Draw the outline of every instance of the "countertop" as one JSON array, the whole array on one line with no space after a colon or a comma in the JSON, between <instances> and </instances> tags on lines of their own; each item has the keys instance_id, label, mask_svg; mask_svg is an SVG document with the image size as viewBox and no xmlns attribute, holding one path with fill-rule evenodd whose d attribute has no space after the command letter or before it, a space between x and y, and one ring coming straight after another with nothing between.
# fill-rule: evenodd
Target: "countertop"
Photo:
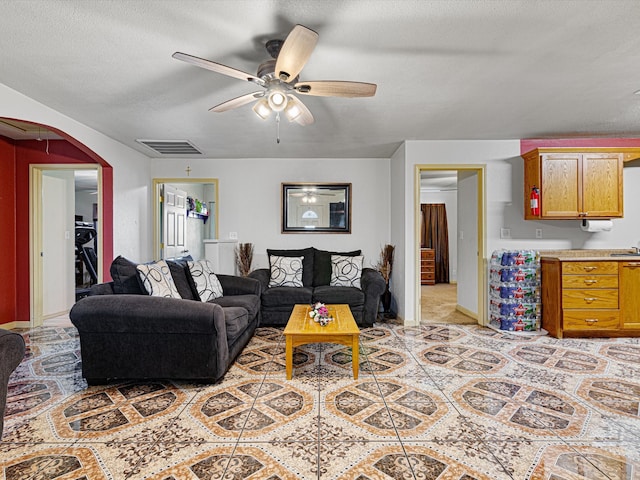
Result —
<instances>
[{"instance_id":1,"label":"countertop","mask_svg":"<svg viewBox=\"0 0 640 480\"><path fill-rule=\"evenodd\" d=\"M577 249L573 250L540 250L539 253L541 259L545 258L566 261L627 261L640 260L640 256L611 256L611 254L618 253L631 253L632 249Z\"/></svg>"}]
</instances>

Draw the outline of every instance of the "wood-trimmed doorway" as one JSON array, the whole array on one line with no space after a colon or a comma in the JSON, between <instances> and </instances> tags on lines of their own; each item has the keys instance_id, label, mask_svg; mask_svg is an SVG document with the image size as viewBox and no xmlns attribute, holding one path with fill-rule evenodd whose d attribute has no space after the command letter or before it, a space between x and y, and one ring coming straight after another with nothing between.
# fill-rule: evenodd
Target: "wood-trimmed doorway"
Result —
<instances>
[{"instance_id":1,"label":"wood-trimmed doorway","mask_svg":"<svg viewBox=\"0 0 640 480\"><path fill-rule=\"evenodd\" d=\"M463 239L458 238L458 242L466 241L462 249L458 247L458 288L466 292L478 292L475 299L470 298L468 303L461 305L458 298L457 310L475 319L479 325L485 325L487 321L486 316L486 275L484 261L486 254L486 197L485 188L486 164L420 164L415 166L415 200L414 204L415 218L415 224L414 253L416 261L415 290L416 294L415 311L415 319L421 319L420 242L420 233L421 173L431 171L454 171L458 176L459 193L462 181L464 194L458 201L458 211L462 213L463 221L458 217L458 222L464 221ZM461 272L459 268L465 266Z\"/></svg>"}]
</instances>

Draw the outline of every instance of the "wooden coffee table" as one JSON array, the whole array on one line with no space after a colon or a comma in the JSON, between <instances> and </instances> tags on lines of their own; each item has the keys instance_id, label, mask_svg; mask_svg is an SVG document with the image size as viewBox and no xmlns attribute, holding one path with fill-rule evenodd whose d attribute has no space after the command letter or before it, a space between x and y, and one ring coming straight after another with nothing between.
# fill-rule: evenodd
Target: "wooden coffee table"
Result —
<instances>
[{"instance_id":1,"label":"wooden coffee table","mask_svg":"<svg viewBox=\"0 0 640 480\"><path fill-rule=\"evenodd\" d=\"M328 311L335 319L325 326L321 326L309 317L310 305L295 305L284 332L286 340L286 377L289 381L292 377L293 359L293 348L300 345L311 343L336 343L352 347L352 363L354 380L358 378L359 366L359 337L360 331L347 304L327 304Z\"/></svg>"}]
</instances>

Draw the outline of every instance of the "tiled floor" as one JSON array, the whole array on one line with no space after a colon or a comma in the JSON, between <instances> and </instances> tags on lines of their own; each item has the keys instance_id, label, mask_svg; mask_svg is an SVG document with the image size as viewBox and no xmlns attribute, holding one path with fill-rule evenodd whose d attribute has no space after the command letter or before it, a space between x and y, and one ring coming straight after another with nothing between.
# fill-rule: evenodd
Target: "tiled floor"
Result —
<instances>
[{"instance_id":1,"label":"tiled floor","mask_svg":"<svg viewBox=\"0 0 640 480\"><path fill-rule=\"evenodd\" d=\"M296 349L294 378L286 382L282 331L262 327L219 385L208 386L172 381L119 384L88 388L81 376L78 339L74 327L48 326L25 333L29 346L28 355L11 378L4 438L0 446L0 479L45 479L72 480L125 479L187 480L192 479L544 479L563 480L640 479L640 339L558 340L548 337L514 337L481 327L464 325L430 325L413 328L382 324L362 331L360 379L352 380L349 349L338 345L314 344Z\"/></svg>"}]
</instances>

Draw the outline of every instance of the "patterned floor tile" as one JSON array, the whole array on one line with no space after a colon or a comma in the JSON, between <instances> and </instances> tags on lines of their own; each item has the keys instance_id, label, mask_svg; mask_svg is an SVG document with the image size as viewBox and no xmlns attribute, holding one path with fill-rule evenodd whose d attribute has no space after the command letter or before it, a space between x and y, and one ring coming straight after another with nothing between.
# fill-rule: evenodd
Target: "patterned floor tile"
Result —
<instances>
[{"instance_id":1,"label":"patterned floor tile","mask_svg":"<svg viewBox=\"0 0 640 480\"><path fill-rule=\"evenodd\" d=\"M550 431L561 437L573 436L579 433L586 423L588 411L583 405L561 392L539 388L517 380L496 377L489 379L480 379L471 381L452 393L457 405L461 407L466 415L484 417L522 430L530 434L546 437Z\"/></svg>"},{"instance_id":2,"label":"patterned floor tile","mask_svg":"<svg viewBox=\"0 0 640 480\"><path fill-rule=\"evenodd\" d=\"M361 332L360 379L353 380L350 348L326 343L304 345L295 349L293 379L285 379L284 338L281 328L259 328L224 378L213 386L179 381L131 382L88 387L81 375L78 335L73 327L57 326L22 332L28 342L27 356L11 377L4 435L0 447L0 478L7 478L7 470L16 478L171 480L215 478L389 479L394 478L481 479L540 478L559 480L637 479L640 459L640 339L556 339L549 337L523 337L476 326L436 324L411 327L389 324L378 324Z\"/></svg>"},{"instance_id":3,"label":"patterned floor tile","mask_svg":"<svg viewBox=\"0 0 640 480\"><path fill-rule=\"evenodd\" d=\"M144 478L151 480L201 480L219 478L231 480L260 480L265 479L274 480L278 479L285 480L300 478L259 448L239 445L235 447L225 446L216 446L204 452L165 469L156 474Z\"/></svg>"},{"instance_id":4,"label":"patterned floor tile","mask_svg":"<svg viewBox=\"0 0 640 480\"><path fill-rule=\"evenodd\" d=\"M163 426L170 423L190 401L190 396L169 382L134 382L95 387L70 396L63 402L52 409L49 413L55 434L63 439L74 439L88 441L107 441L117 439L122 435L127 435L133 430L162 431Z\"/></svg>"},{"instance_id":5,"label":"patterned floor tile","mask_svg":"<svg viewBox=\"0 0 640 480\"><path fill-rule=\"evenodd\" d=\"M403 445L397 444L380 446L352 468L337 478L342 479L398 479L408 478L427 479L452 479L505 480L511 477L490 475L454 459L443 453L433 449L429 445L408 443Z\"/></svg>"},{"instance_id":6,"label":"patterned floor tile","mask_svg":"<svg viewBox=\"0 0 640 480\"><path fill-rule=\"evenodd\" d=\"M586 379L582 381L577 391L578 395L590 404L609 412L635 419L640 419L640 382L613 378L595 378L593 379Z\"/></svg>"},{"instance_id":7,"label":"patterned floor tile","mask_svg":"<svg viewBox=\"0 0 640 480\"><path fill-rule=\"evenodd\" d=\"M44 446L44 448L36 448L28 453L6 461L0 460L0 471L3 475L2 478L19 480L26 479L83 478L89 480L106 480L111 478L103 469L94 452L91 448L83 447L76 447L72 445L62 445L58 446Z\"/></svg>"},{"instance_id":8,"label":"patterned floor tile","mask_svg":"<svg viewBox=\"0 0 640 480\"><path fill-rule=\"evenodd\" d=\"M578 480L605 479L619 480L640 478L640 463L618 453L591 446L565 445L554 445L546 448L532 466L530 480L540 480L553 478Z\"/></svg>"}]
</instances>

